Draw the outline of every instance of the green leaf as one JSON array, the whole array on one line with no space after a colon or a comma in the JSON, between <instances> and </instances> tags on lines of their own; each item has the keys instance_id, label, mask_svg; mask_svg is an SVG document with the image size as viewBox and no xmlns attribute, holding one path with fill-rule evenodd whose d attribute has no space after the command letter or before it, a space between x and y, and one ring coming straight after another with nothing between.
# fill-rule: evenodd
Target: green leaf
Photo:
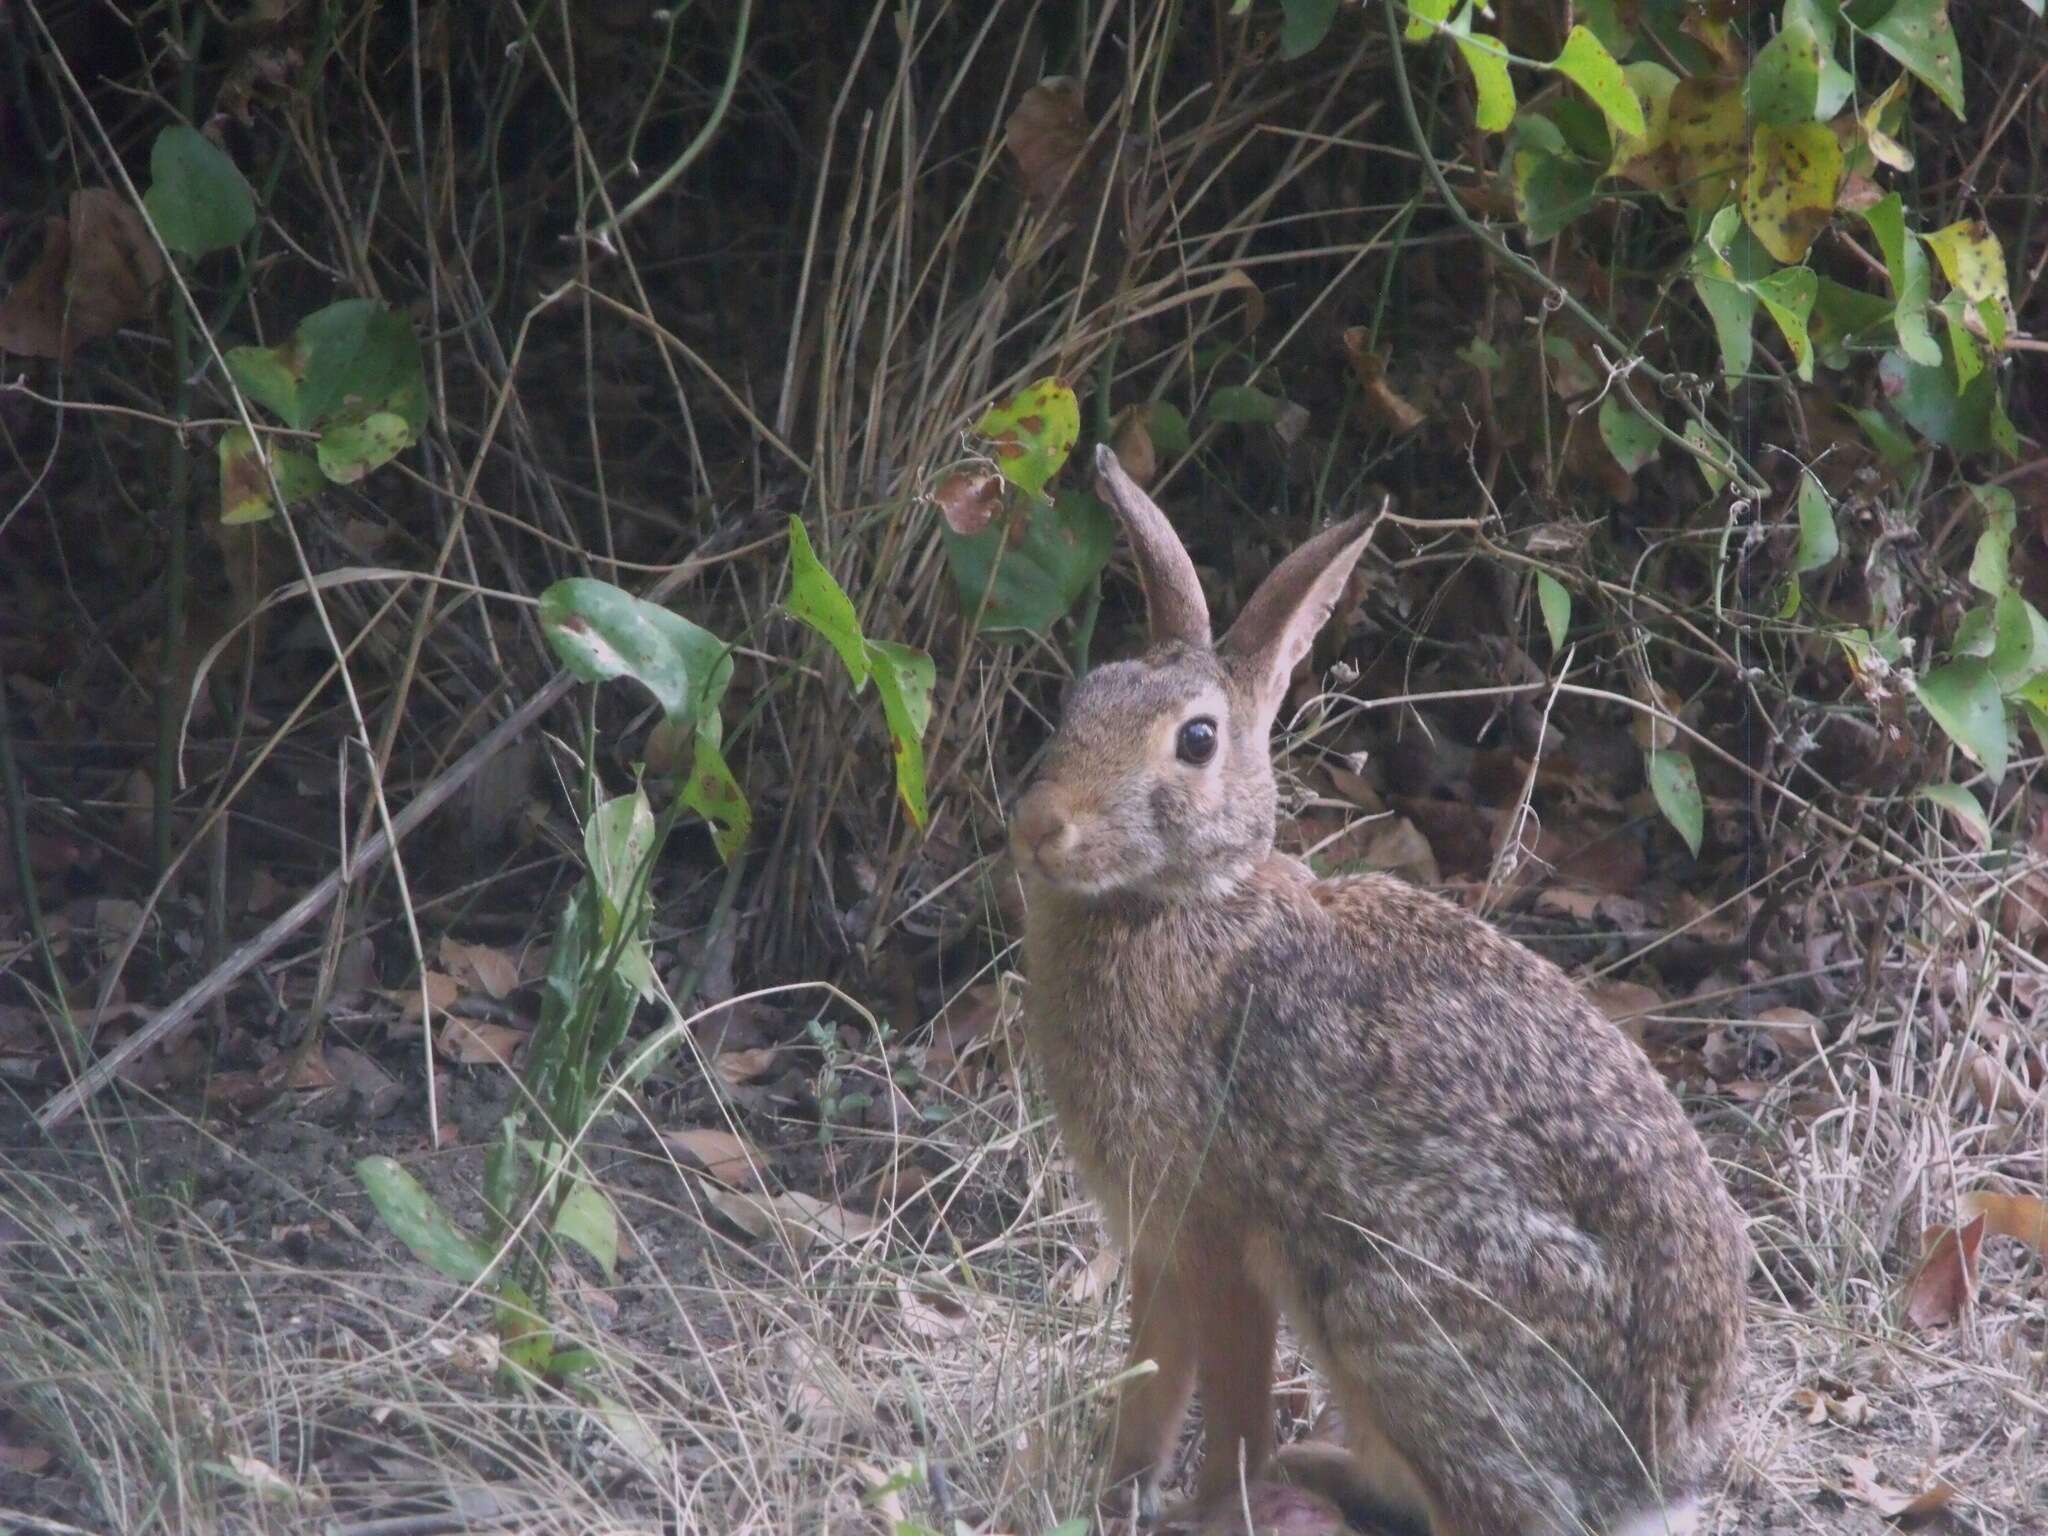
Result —
<instances>
[{"instance_id":1,"label":"green leaf","mask_svg":"<svg viewBox=\"0 0 2048 1536\"><path fill-rule=\"evenodd\" d=\"M1704 803L1693 766L1687 756L1675 750L1651 750L1646 755L1646 769L1655 800L1661 812L1677 831L1695 857L1700 853L1704 830Z\"/></svg>"},{"instance_id":2,"label":"green leaf","mask_svg":"<svg viewBox=\"0 0 2048 1536\"><path fill-rule=\"evenodd\" d=\"M927 825L926 782L922 738L930 718L935 669L932 659L921 650L891 642L868 642L868 649L891 740L897 790L915 824L921 829Z\"/></svg>"},{"instance_id":3,"label":"green leaf","mask_svg":"<svg viewBox=\"0 0 2048 1536\"><path fill-rule=\"evenodd\" d=\"M1880 458L1894 475L1903 474L1916 460L1917 454L1913 444L1886 419L1882 412L1873 407L1855 407L1848 410Z\"/></svg>"},{"instance_id":4,"label":"green leaf","mask_svg":"<svg viewBox=\"0 0 2048 1536\"><path fill-rule=\"evenodd\" d=\"M781 605L828 640L846 666L846 675L853 679L856 694L868 685L868 655L853 601L811 547L811 537L799 517L788 519L788 601Z\"/></svg>"},{"instance_id":5,"label":"green leaf","mask_svg":"<svg viewBox=\"0 0 2048 1536\"><path fill-rule=\"evenodd\" d=\"M499 1287L493 1312L493 1329L499 1339L502 1359L515 1369L533 1376L543 1376L553 1353L552 1333L536 1302L523 1286L507 1277Z\"/></svg>"},{"instance_id":6,"label":"green leaf","mask_svg":"<svg viewBox=\"0 0 2048 1536\"><path fill-rule=\"evenodd\" d=\"M388 1156L376 1155L359 1160L356 1172L384 1224L416 1257L453 1282L468 1285L480 1281L489 1270L495 1252L461 1229L410 1173Z\"/></svg>"},{"instance_id":7,"label":"green leaf","mask_svg":"<svg viewBox=\"0 0 2048 1536\"><path fill-rule=\"evenodd\" d=\"M1932 90L1959 120L1965 117L1961 57L1947 16L1948 0L1896 0L1874 22L1858 28Z\"/></svg>"},{"instance_id":8,"label":"green leaf","mask_svg":"<svg viewBox=\"0 0 2048 1536\"><path fill-rule=\"evenodd\" d=\"M1990 444L1990 406L1996 394L1990 374L1980 375L1967 390L1958 390L1953 372L1944 364L1920 365L1894 350L1881 357L1878 366L1879 387L1892 409L1925 438L1964 456L1983 452Z\"/></svg>"},{"instance_id":9,"label":"green leaf","mask_svg":"<svg viewBox=\"0 0 2048 1536\"><path fill-rule=\"evenodd\" d=\"M1591 207L1600 167L1570 152L1561 129L1545 117L1531 113L1516 120L1510 165L1517 214L1532 241L1548 241Z\"/></svg>"},{"instance_id":10,"label":"green leaf","mask_svg":"<svg viewBox=\"0 0 2048 1536\"><path fill-rule=\"evenodd\" d=\"M1337 11L1337 0L1282 0L1283 19L1280 36L1281 58L1291 61L1303 57L1320 43L1334 21Z\"/></svg>"},{"instance_id":11,"label":"green leaf","mask_svg":"<svg viewBox=\"0 0 2048 1536\"><path fill-rule=\"evenodd\" d=\"M1750 114L1758 121L1780 126L1813 121L1817 115L1823 54L1821 43L1811 25L1788 15L1779 31L1757 54L1744 81L1745 103Z\"/></svg>"},{"instance_id":12,"label":"green leaf","mask_svg":"<svg viewBox=\"0 0 2048 1536\"><path fill-rule=\"evenodd\" d=\"M487 1230L494 1242L508 1231L520 1214L514 1207L526 1189L525 1170L518 1131L522 1115L516 1112L506 1116L500 1123L499 1133L486 1154L483 1191L488 1221Z\"/></svg>"},{"instance_id":13,"label":"green leaf","mask_svg":"<svg viewBox=\"0 0 2048 1536\"><path fill-rule=\"evenodd\" d=\"M166 245L180 254L196 257L237 244L255 225L255 207L249 187L229 157L199 132L185 124L173 124L160 132L151 151L152 182L143 202Z\"/></svg>"},{"instance_id":14,"label":"green leaf","mask_svg":"<svg viewBox=\"0 0 2048 1536\"><path fill-rule=\"evenodd\" d=\"M1992 829L1987 815L1977 798L1962 786L1951 783L1926 786L1920 792L1920 797L1948 811L1960 822L1979 848L1989 847L1992 836Z\"/></svg>"},{"instance_id":15,"label":"green leaf","mask_svg":"<svg viewBox=\"0 0 2048 1536\"><path fill-rule=\"evenodd\" d=\"M1810 383L1813 376L1814 354L1805 323L1813 307L1818 285L1817 273L1806 267L1788 267L1754 284L1753 290L1768 312L1793 353L1799 378Z\"/></svg>"},{"instance_id":16,"label":"green leaf","mask_svg":"<svg viewBox=\"0 0 2048 1536\"><path fill-rule=\"evenodd\" d=\"M1046 377L1027 386L1010 399L990 408L978 422L974 431L991 441L991 449L999 474L1033 498L1041 497L1049 480L1061 469L1079 436L1079 406L1073 390L1056 377Z\"/></svg>"},{"instance_id":17,"label":"green leaf","mask_svg":"<svg viewBox=\"0 0 2048 1536\"><path fill-rule=\"evenodd\" d=\"M789 524L791 586L785 609L824 637L840 657L849 674L856 694L865 688L868 672L865 643L853 603L826 567L818 560L801 518L792 515Z\"/></svg>"},{"instance_id":18,"label":"green leaf","mask_svg":"<svg viewBox=\"0 0 2048 1536\"><path fill-rule=\"evenodd\" d=\"M1183 454L1191 450L1192 440L1187 419L1178 407L1164 400L1153 400L1147 408L1147 428L1155 447L1169 454Z\"/></svg>"},{"instance_id":19,"label":"green leaf","mask_svg":"<svg viewBox=\"0 0 2048 1536\"><path fill-rule=\"evenodd\" d=\"M1513 120L1516 108L1516 97L1508 66L1509 56L1504 46L1492 36L1469 31L1469 18L1466 31L1453 34L1453 41L1461 58L1473 76L1476 94L1475 121L1481 131L1491 133L1505 132Z\"/></svg>"},{"instance_id":20,"label":"green leaf","mask_svg":"<svg viewBox=\"0 0 2048 1536\"><path fill-rule=\"evenodd\" d=\"M228 349L224 356L229 374L247 397L296 429L308 426L300 402L300 386L306 363L305 353L295 340L273 348L245 346Z\"/></svg>"},{"instance_id":21,"label":"green leaf","mask_svg":"<svg viewBox=\"0 0 2048 1536\"><path fill-rule=\"evenodd\" d=\"M1633 407L1615 393L1609 393L1602 401L1598 414L1598 425L1604 443L1624 472L1632 476L1656 459L1664 444L1663 435Z\"/></svg>"},{"instance_id":22,"label":"green leaf","mask_svg":"<svg viewBox=\"0 0 2048 1536\"><path fill-rule=\"evenodd\" d=\"M593 882L610 913L623 915L634 901L636 886L651 854L657 826L646 794L637 788L631 794L612 798L596 808L584 827L584 851ZM645 885L639 886L639 902L646 902Z\"/></svg>"},{"instance_id":23,"label":"green leaf","mask_svg":"<svg viewBox=\"0 0 2048 1536\"><path fill-rule=\"evenodd\" d=\"M2048 668L2048 619L2017 591L2009 588L1998 597L1995 609L1995 643L1986 659L2004 695L2012 695Z\"/></svg>"},{"instance_id":24,"label":"green leaf","mask_svg":"<svg viewBox=\"0 0 2048 1536\"><path fill-rule=\"evenodd\" d=\"M1985 367L1976 339L1966 327L1965 315L1970 303L1960 292L1951 291L1936 308L1944 319L1950 354L1956 364L1956 385L1959 394L1966 392ZM1929 339L1938 360L1941 349Z\"/></svg>"},{"instance_id":25,"label":"green leaf","mask_svg":"<svg viewBox=\"0 0 2048 1536\"><path fill-rule=\"evenodd\" d=\"M1682 436L1693 451L1693 460L1710 492L1717 496L1728 482L1728 475L1721 465L1721 456L1727 450L1716 447L1709 438L1704 425L1689 418L1682 429Z\"/></svg>"},{"instance_id":26,"label":"green leaf","mask_svg":"<svg viewBox=\"0 0 2048 1536\"><path fill-rule=\"evenodd\" d=\"M1535 574L1536 589L1541 610L1553 653L1562 653L1569 629L1572 601L1569 591L1547 572L1539 570Z\"/></svg>"},{"instance_id":27,"label":"green leaf","mask_svg":"<svg viewBox=\"0 0 2048 1536\"><path fill-rule=\"evenodd\" d=\"M1986 515L1985 525L1974 549L1968 576L1971 585L1995 596L2004 592L2010 581L2009 559L2010 545L2016 522L2016 506L2009 492L2002 487L1971 487Z\"/></svg>"},{"instance_id":28,"label":"green leaf","mask_svg":"<svg viewBox=\"0 0 2048 1536\"><path fill-rule=\"evenodd\" d=\"M406 427L401 448L415 441L425 422L424 375L418 343L406 318L369 300L345 300L306 317L289 340L273 348L236 347L225 354L229 372L244 393L297 429L315 429L334 423L360 424L381 413L395 418ZM345 443L336 453L336 463L344 472L375 443L393 432L387 421L373 429L368 442Z\"/></svg>"},{"instance_id":29,"label":"green leaf","mask_svg":"<svg viewBox=\"0 0 2048 1536\"><path fill-rule=\"evenodd\" d=\"M1732 392L1748 374L1753 358L1754 339L1753 326L1758 299L1747 287L1700 272L1694 272L1692 281L1713 322L1721 351L1725 385Z\"/></svg>"},{"instance_id":30,"label":"green leaf","mask_svg":"<svg viewBox=\"0 0 2048 1536\"><path fill-rule=\"evenodd\" d=\"M1043 633L1074 606L1109 559L1114 546L1116 523L1106 507L1085 491L1066 490L1049 505L1039 503L1013 507L978 535L945 534L945 547L962 605L969 617L979 613L983 630Z\"/></svg>"},{"instance_id":31,"label":"green leaf","mask_svg":"<svg viewBox=\"0 0 2048 1536\"><path fill-rule=\"evenodd\" d=\"M224 432L217 446L221 479L221 523L231 525L259 522L270 517L275 512L269 481L257 456L255 442L247 430L238 426ZM273 447L269 451L278 486L287 504L303 499L323 489L326 483L313 459L297 451Z\"/></svg>"},{"instance_id":32,"label":"green leaf","mask_svg":"<svg viewBox=\"0 0 2048 1536\"><path fill-rule=\"evenodd\" d=\"M1928 328L1926 312L1930 291L1930 276L1925 250L1905 228L1903 202L1895 191L1864 210L1863 216L1879 242L1895 298L1894 321L1901 350L1912 360L1923 365L1939 364L1941 351Z\"/></svg>"},{"instance_id":33,"label":"green leaf","mask_svg":"<svg viewBox=\"0 0 2048 1536\"><path fill-rule=\"evenodd\" d=\"M1943 664L1918 678L1915 688L1922 705L1943 731L1995 781L2003 777L2009 749L2006 717L1998 683L1985 661L1966 657Z\"/></svg>"},{"instance_id":34,"label":"green leaf","mask_svg":"<svg viewBox=\"0 0 2048 1536\"><path fill-rule=\"evenodd\" d=\"M1460 5L1461 0L1410 0L1405 9L1408 18L1403 29L1404 40L1410 43L1424 43L1440 29L1445 29L1451 12Z\"/></svg>"},{"instance_id":35,"label":"green leaf","mask_svg":"<svg viewBox=\"0 0 2048 1536\"><path fill-rule=\"evenodd\" d=\"M1622 69L1593 31L1582 25L1574 25L1552 67L1574 82L1598 106L1617 135L1643 136L1648 131L1640 101L1630 87Z\"/></svg>"},{"instance_id":36,"label":"green leaf","mask_svg":"<svg viewBox=\"0 0 2048 1536\"><path fill-rule=\"evenodd\" d=\"M555 1235L579 1246L597 1263L608 1279L615 1276L618 1253L618 1228L616 1210L604 1193L586 1180L576 1179L559 1208L553 1228Z\"/></svg>"},{"instance_id":37,"label":"green leaf","mask_svg":"<svg viewBox=\"0 0 2048 1536\"><path fill-rule=\"evenodd\" d=\"M1279 420L1285 407L1284 401L1249 386L1220 386L1211 391L1206 402L1206 413L1213 422L1253 425L1271 425Z\"/></svg>"},{"instance_id":38,"label":"green leaf","mask_svg":"<svg viewBox=\"0 0 2048 1536\"><path fill-rule=\"evenodd\" d=\"M339 418L381 410L397 415L415 430L424 425L424 379L418 342L406 317L372 300L345 300L308 315L299 325L294 342L304 355L304 371L297 390L303 420L293 425L314 426Z\"/></svg>"},{"instance_id":39,"label":"green leaf","mask_svg":"<svg viewBox=\"0 0 2048 1536\"><path fill-rule=\"evenodd\" d=\"M404 419L393 412L374 411L360 421L335 423L324 430L317 446L318 466L328 479L338 484L351 484L390 460L414 441L414 434Z\"/></svg>"},{"instance_id":40,"label":"green leaf","mask_svg":"<svg viewBox=\"0 0 2048 1536\"><path fill-rule=\"evenodd\" d=\"M568 578L551 585L540 597L539 614L543 632L563 664L581 680L594 682L627 676L652 692L669 720L685 726L717 708L734 668L729 650L716 636L667 609L634 597L611 584L589 578Z\"/></svg>"},{"instance_id":41,"label":"green leaf","mask_svg":"<svg viewBox=\"0 0 2048 1536\"><path fill-rule=\"evenodd\" d=\"M1839 539L1831 507L1825 491L1811 472L1802 472L1797 499L1799 539L1794 562L1794 574L1803 574L1824 567L1835 559L1839 550Z\"/></svg>"},{"instance_id":42,"label":"green leaf","mask_svg":"<svg viewBox=\"0 0 2048 1536\"><path fill-rule=\"evenodd\" d=\"M692 765L679 796L685 805L712 825L714 843L723 862L730 865L745 846L751 831L751 806L722 754L717 714L707 714L696 727Z\"/></svg>"}]
</instances>

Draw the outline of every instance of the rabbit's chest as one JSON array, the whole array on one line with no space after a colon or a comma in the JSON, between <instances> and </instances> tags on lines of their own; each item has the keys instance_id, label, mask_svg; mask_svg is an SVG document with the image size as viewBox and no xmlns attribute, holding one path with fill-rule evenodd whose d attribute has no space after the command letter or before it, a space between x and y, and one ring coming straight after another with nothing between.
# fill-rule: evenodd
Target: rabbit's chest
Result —
<instances>
[{"instance_id":1,"label":"rabbit's chest","mask_svg":"<svg viewBox=\"0 0 2048 1536\"><path fill-rule=\"evenodd\" d=\"M1064 1143L1118 1238L1128 1242L1148 1211L1167 1204L1183 1210L1205 1152L1205 1139L1193 1133L1203 1120L1199 1079L1182 1068L1201 1009L1184 955L1177 961L1125 946L1113 962L1078 945L1053 954L1044 945L1029 945L1029 1043L1055 1110Z\"/></svg>"}]
</instances>

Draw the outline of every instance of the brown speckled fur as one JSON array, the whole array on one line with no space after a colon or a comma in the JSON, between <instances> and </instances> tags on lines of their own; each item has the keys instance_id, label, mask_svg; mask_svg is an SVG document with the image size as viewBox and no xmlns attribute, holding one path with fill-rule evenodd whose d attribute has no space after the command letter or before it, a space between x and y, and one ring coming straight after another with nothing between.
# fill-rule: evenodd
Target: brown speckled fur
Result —
<instances>
[{"instance_id":1,"label":"brown speckled fur","mask_svg":"<svg viewBox=\"0 0 2048 1536\"><path fill-rule=\"evenodd\" d=\"M1274 788L1267 743L1275 704L1365 542L1355 521L1318 538L1278 569L1228 638L1211 650L1199 591L1169 526L1108 459L1100 473L1137 546L1155 616L1155 645L1142 659L1100 667L1077 688L1040 778L1016 809L1012 835L1027 888L1028 1031L1068 1146L1132 1262L1135 1358L1155 1358L1160 1371L1125 1392L1110 1471L1150 1493L1199 1380L1207 1435L1198 1499L1226 1496L1270 1452L1273 1313L1284 1312L1330 1380L1349 1428L1351 1495L1445 1536L1604 1532L1686 1496L1712 1462L1740 1361L1747 1236L1693 1128L1647 1061L1557 968L1452 904L1381 875L1321 881L1273 848ZM1174 732L1195 713L1218 720L1217 758L1202 768L1175 759ZM1161 587L1173 590L1172 622L1160 633Z\"/></svg>"}]
</instances>

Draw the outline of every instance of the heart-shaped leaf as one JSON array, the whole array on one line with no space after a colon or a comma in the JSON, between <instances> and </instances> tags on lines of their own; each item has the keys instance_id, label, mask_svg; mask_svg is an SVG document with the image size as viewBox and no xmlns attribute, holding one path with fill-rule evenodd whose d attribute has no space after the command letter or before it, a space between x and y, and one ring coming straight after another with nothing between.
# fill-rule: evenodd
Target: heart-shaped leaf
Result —
<instances>
[{"instance_id":1,"label":"heart-shaped leaf","mask_svg":"<svg viewBox=\"0 0 2048 1536\"><path fill-rule=\"evenodd\" d=\"M869 670L864 639L853 602L817 556L801 519L792 515L789 524L790 560L790 593L785 605L789 612L818 632L837 651L851 678L856 694L865 687Z\"/></svg>"},{"instance_id":2,"label":"heart-shaped leaf","mask_svg":"<svg viewBox=\"0 0 2048 1536\"><path fill-rule=\"evenodd\" d=\"M975 432L990 440L993 458L1002 476L1034 499L1043 495L1046 485L1065 463L1079 435L1079 405L1073 390L1056 377L1046 377L1026 386L1010 399L990 408L976 425Z\"/></svg>"},{"instance_id":3,"label":"heart-shaped leaf","mask_svg":"<svg viewBox=\"0 0 2048 1536\"><path fill-rule=\"evenodd\" d=\"M255 207L249 187L227 154L196 130L184 124L173 124L160 132L151 150L151 184L143 203L165 244L180 254L197 257L238 243L255 225Z\"/></svg>"},{"instance_id":4,"label":"heart-shaped leaf","mask_svg":"<svg viewBox=\"0 0 2048 1536\"><path fill-rule=\"evenodd\" d=\"M588 578L569 578L551 585L540 598L541 627L560 660L580 679L593 682L628 676L652 692L669 720L685 726L715 710L731 678L733 664L729 650L715 635L666 609L634 597L611 584Z\"/></svg>"},{"instance_id":5,"label":"heart-shaped leaf","mask_svg":"<svg viewBox=\"0 0 2048 1536\"><path fill-rule=\"evenodd\" d=\"M1936 667L1917 679L1916 693L1930 716L1965 753L1980 765L1994 782L2003 776L2009 752L2009 736L2003 700L1996 677L1984 660L1964 657Z\"/></svg>"},{"instance_id":6,"label":"heart-shaped leaf","mask_svg":"<svg viewBox=\"0 0 2048 1536\"><path fill-rule=\"evenodd\" d=\"M1646 770L1656 803L1668 821L1678 832L1696 858L1702 846L1704 828L1704 803L1693 766L1685 754L1672 750L1652 750L1646 754Z\"/></svg>"}]
</instances>

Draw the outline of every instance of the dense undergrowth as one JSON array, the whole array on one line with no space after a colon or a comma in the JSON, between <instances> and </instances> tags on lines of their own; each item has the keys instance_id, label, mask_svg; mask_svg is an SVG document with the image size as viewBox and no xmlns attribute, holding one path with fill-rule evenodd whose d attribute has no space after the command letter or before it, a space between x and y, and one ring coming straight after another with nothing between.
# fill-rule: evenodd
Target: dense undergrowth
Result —
<instances>
[{"instance_id":1,"label":"dense undergrowth","mask_svg":"<svg viewBox=\"0 0 2048 1536\"><path fill-rule=\"evenodd\" d=\"M1172 513L1223 613L1326 518L1392 498L1366 566L1293 699L1284 841L1322 867L1386 867L1456 894L1576 969L1695 1106L1763 1250L1756 1386L1712 1528L1853 1527L1896 1493L1993 1532L2042 1520L2043 1232L2025 1205L2043 1181L2048 808L2036 786L2048 706L2048 223L2048 29L2028 2L1549 3L1156 5L713 3L27 3L0 15L0 1113L24 1129L0 1176L2 1513L122 1529L279 1528L437 1510L536 1529L1048 1528L1091 1510L1090 1434L1113 1373L1113 1271L1010 1047L1016 907L1000 829L1071 674L1134 643L1135 591L1070 441L1046 446L1043 379ZM560 1342L604 1375L597 1388L505 1383L487 1312L380 1241L348 1168L386 1153L469 1210L515 1090L594 807L643 781L657 806L687 792L713 752L747 814L682 814L653 871L649 949L667 995L632 1030L675 1046L603 1100L578 1156L620 1217L611 1273L551 1250ZM719 649L718 719L560 677L542 593L590 577L667 604ZM849 651L803 602L790 522L852 609ZM874 649L929 687L928 714L854 685Z\"/></svg>"}]
</instances>

